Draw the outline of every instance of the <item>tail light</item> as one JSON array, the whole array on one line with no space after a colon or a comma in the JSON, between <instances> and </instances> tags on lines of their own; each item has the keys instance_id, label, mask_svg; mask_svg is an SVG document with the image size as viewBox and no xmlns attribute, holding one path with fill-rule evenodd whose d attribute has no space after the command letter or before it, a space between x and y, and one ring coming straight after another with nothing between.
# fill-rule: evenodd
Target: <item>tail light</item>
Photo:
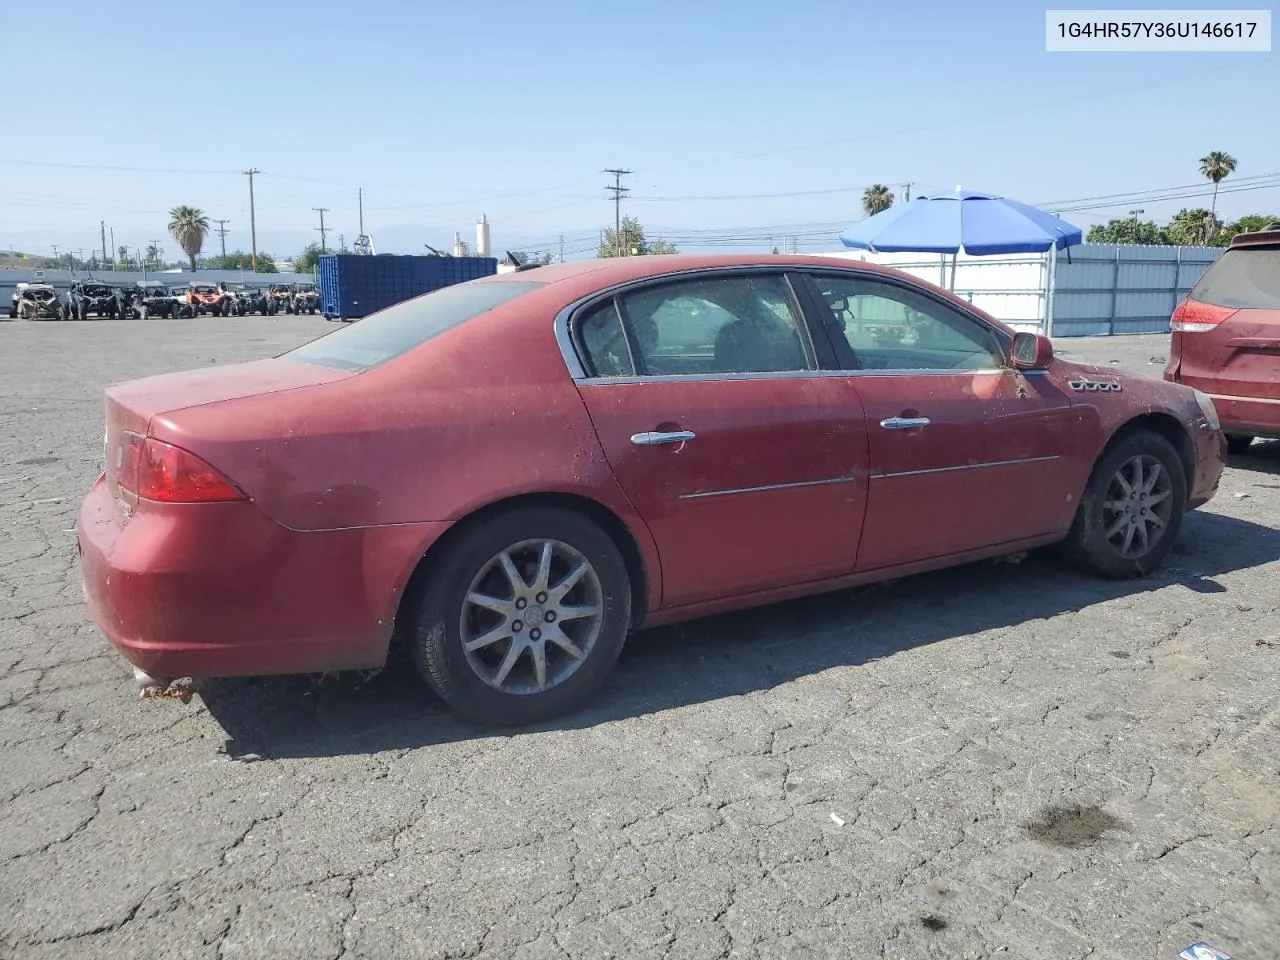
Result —
<instances>
[{"instance_id":1,"label":"tail light","mask_svg":"<svg viewBox=\"0 0 1280 960\"><path fill-rule=\"evenodd\" d=\"M1218 306L1188 299L1184 299L1178 306L1171 317L1170 326L1172 332L1206 332L1214 329L1237 312L1236 309Z\"/></svg>"},{"instance_id":2,"label":"tail light","mask_svg":"<svg viewBox=\"0 0 1280 960\"><path fill-rule=\"evenodd\" d=\"M170 503L201 503L243 500L248 498L229 479L196 455L179 447L155 439L130 435L122 447L118 472L118 484L144 499Z\"/></svg>"}]
</instances>

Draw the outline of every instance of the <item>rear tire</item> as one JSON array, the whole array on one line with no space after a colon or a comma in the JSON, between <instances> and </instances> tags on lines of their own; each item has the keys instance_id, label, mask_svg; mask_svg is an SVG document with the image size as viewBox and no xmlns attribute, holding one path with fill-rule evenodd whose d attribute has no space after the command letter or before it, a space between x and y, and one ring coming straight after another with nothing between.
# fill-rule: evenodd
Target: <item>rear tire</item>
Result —
<instances>
[{"instance_id":1,"label":"rear tire","mask_svg":"<svg viewBox=\"0 0 1280 960\"><path fill-rule=\"evenodd\" d=\"M1247 452L1255 439L1252 435L1236 435L1228 434L1227 439L1228 453L1234 455L1239 455Z\"/></svg>"},{"instance_id":2,"label":"rear tire","mask_svg":"<svg viewBox=\"0 0 1280 960\"><path fill-rule=\"evenodd\" d=\"M499 725L521 725L548 719L577 707L601 685L620 653L630 625L631 587L625 562L615 543L601 528L578 514L556 507L537 506L502 513L482 521L464 533L433 566L424 592L413 611L412 657L421 675L452 708L474 720ZM466 648L466 641L487 636L497 639ZM488 597L487 605L467 598Z\"/></svg>"},{"instance_id":3,"label":"rear tire","mask_svg":"<svg viewBox=\"0 0 1280 960\"><path fill-rule=\"evenodd\" d=\"M1098 461L1083 493L1072 528L1062 547L1067 560L1089 572L1114 580L1147 576L1160 566L1176 540L1187 505L1187 481L1184 467L1176 450L1163 436L1146 430L1125 435Z\"/></svg>"}]
</instances>

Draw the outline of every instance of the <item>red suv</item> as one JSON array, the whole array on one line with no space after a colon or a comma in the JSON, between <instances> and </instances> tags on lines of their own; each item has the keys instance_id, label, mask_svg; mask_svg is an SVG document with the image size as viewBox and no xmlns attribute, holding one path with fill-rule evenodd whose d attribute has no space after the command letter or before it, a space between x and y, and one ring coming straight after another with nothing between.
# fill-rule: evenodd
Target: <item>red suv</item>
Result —
<instances>
[{"instance_id":1,"label":"red suv","mask_svg":"<svg viewBox=\"0 0 1280 960\"><path fill-rule=\"evenodd\" d=\"M1256 437L1280 438L1280 220L1259 231L1237 235L1221 258L1212 265L1172 315L1170 356L1163 378L1193 387L1211 395L1232 453L1243 453Z\"/></svg>"}]
</instances>

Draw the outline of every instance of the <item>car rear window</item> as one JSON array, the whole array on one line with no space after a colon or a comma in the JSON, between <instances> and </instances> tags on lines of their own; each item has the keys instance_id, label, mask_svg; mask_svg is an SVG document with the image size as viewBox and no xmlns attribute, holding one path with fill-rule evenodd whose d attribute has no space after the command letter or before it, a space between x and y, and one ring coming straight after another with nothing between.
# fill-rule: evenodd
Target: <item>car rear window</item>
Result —
<instances>
[{"instance_id":1,"label":"car rear window","mask_svg":"<svg viewBox=\"0 0 1280 960\"><path fill-rule=\"evenodd\" d=\"M425 295L386 308L282 355L293 360L358 372L382 364L411 350L444 332L545 285L539 282L494 282L472 281L442 288Z\"/></svg>"},{"instance_id":2,"label":"car rear window","mask_svg":"<svg viewBox=\"0 0 1280 960\"><path fill-rule=\"evenodd\" d=\"M1190 299L1218 306L1242 309L1280 309L1280 248L1242 248L1229 250L1215 262L1191 291Z\"/></svg>"}]
</instances>

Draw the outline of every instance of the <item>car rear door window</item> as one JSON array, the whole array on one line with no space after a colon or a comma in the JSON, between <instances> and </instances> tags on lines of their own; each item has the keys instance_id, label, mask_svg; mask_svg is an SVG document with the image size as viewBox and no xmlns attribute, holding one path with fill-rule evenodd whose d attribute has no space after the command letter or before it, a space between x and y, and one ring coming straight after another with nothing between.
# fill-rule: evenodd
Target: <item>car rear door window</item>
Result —
<instances>
[{"instance_id":1,"label":"car rear door window","mask_svg":"<svg viewBox=\"0 0 1280 960\"><path fill-rule=\"evenodd\" d=\"M581 341L591 373L598 377L634 376L635 368L627 338L614 300L612 299L590 309L579 321L578 326Z\"/></svg>"},{"instance_id":2,"label":"car rear door window","mask_svg":"<svg viewBox=\"0 0 1280 960\"><path fill-rule=\"evenodd\" d=\"M1240 309L1280 309L1280 248L1240 248L1226 251L1207 271L1189 294L1190 299L1217 306Z\"/></svg>"},{"instance_id":3,"label":"car rear door window","mask_svg":"<svg viewBox=\"0 0 1280 960\"><path fill-rule=\"evenodd\" d=\"M991 328L909 287L876 279L846 275L813 275L821 303L829 309L835 336L842 336L850 351L855 369L867 370L990 370L1005 367L1002 343Z\"/></svg>"},{"instance_id":4,"label":"car rear door window","mask_svg":"<svg viewBox=\"0 0 1280 960\"><path fill-rule=\"evenodd\" d=\"M606 331L618 333L617 318L595 313L584 321L583 339L593 366L603 375L638 375L658 376L787 372L814 369L801 335L799 323L787 283L781 275L746 275L723 277L700 277L660 284L622 293L617 299L618 312L625 321L630 350L629 359L611 374L603 374L591 337L610 343ZM618 353L602 353L600 357L611 364Z\"/></svg>"},{"instance_id":5,"label":"car rear door window","mask_svg":"<svg viewBox=\"0 0 1280 960\"><path fill-rule=\"evenodd\" d=\"M501 281L472 281L442 288L422 296L396 304L286 353L283 357L303 362L360 372L402 355L444 332L545 285L540 282Z\"/></svg>"}]
</instances>

